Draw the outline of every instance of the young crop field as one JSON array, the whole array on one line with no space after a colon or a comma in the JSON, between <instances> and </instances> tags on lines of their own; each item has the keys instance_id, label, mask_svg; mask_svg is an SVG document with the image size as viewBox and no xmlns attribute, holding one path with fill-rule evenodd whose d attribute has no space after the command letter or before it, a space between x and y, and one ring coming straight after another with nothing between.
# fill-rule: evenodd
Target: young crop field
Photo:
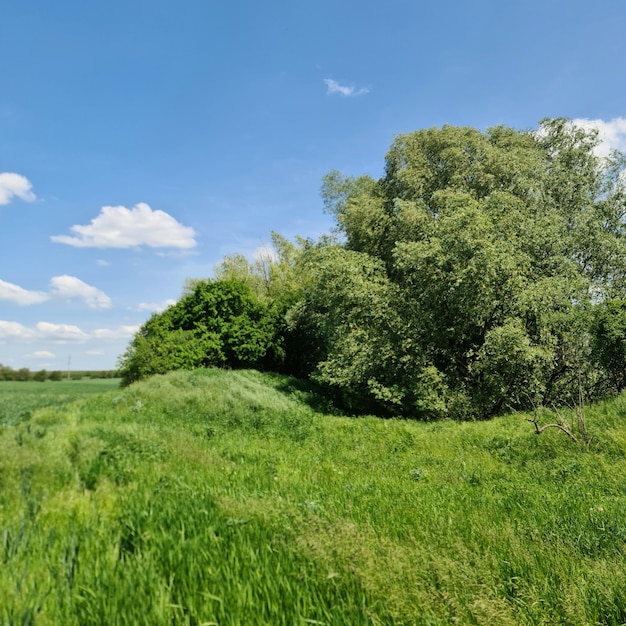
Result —
<instances>
[{"instance_id":1,"label":"young crop field","mask_svg":"<svg viewBox=\"0 0 626 626\"><path fill-rule=\"evenodd\" d=\"M87 394L97 393L116 388L119 384L119 380L109 379L51 381L41 383L29 381L24 382L0 381L0 427L11 425L30 419L33 411L39 408L65 405Z\"/></svg>"},{"instance_id":2,"label":"young crop field","mask_svg":"<svg viewBox=\"0 0 626 626\"><path fill-rule=\"evenodd\" d=\"M482 422L420 422L339 416L319 395L291 379L248 371L197 370L154 377L121 390L111 381L0 384L0 624L41 625L334 625L588 625L626 624L626 398L585 409L591 443L575 443L554 428L537 436L520 414Z\"/></svg>"}]
</instances>

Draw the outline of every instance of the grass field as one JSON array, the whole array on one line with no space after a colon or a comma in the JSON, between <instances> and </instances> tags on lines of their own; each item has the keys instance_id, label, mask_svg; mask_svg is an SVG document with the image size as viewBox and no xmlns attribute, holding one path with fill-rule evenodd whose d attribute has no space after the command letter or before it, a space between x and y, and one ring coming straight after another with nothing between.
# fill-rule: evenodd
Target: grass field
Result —
<instances>
[{"instance_id":1,"label":"grass field","mask_svg":"<svg viewBox=\"0 0 626 626\"><path fill-rule=\"evenodd\" d=\"M171 373L120 391L113 382L0 383L0 617L0 624L205 625L384 624L585 625L626 623L626 403L624 397L587 410L587 426L593 438L589 446L576 444L554 429L537 436L519 414L479 423L423 422L340 417L321 410L324 401L292 380L251 372L204 371Z\"/></svg>"},{"instance_id":2,"label":"grass field","mask_svg":"<svg viewBox=\"0 0 626 626\"><path fill-rule=\"evenodd\" d=\"M87 394L98 393L119 387L119 379L108 379L89 379L74 381L70 380L38 382L28 381L24 382L0 381L0 426L14 425L29 419L35 409L51 406L63 406Z\"/></svg>"}]
</instances>

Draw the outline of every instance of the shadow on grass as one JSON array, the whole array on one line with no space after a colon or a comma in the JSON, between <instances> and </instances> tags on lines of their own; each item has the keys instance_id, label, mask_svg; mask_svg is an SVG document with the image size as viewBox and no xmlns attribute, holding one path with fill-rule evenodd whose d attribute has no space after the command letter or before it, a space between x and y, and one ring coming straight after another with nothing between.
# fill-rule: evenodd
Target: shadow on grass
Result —
<instances>
[{"instance_id":1,"label":"shadow on grass","mask_svg":"<svg viewBox=\"0 0 626 626\"><path fill-rule=\"evenodd\" d=\"M316 412L322 414L343 415L345 414L335 403L333 399L325 388L318 384L309 380L301 379L294 377L271 373L266 373L265 375L269 384L278 391L293 399L306 405Z\"/></svg>"}]
</instances>

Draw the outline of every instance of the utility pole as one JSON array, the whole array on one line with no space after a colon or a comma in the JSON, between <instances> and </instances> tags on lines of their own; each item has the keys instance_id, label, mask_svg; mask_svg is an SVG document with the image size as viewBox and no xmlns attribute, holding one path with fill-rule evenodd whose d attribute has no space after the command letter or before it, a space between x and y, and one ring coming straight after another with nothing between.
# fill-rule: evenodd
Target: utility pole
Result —
<instances>
[{"instance_id":1,"label":"utility pole","mask_svg":"<svg viewBox=\"0 0 626 626\"><path fill-rule=\"evenodd\" d=\"M71 373L70 375L71 369L71 356L68 356L67 375L67 380L71 380Z\"/></svg>"}]
</instances>

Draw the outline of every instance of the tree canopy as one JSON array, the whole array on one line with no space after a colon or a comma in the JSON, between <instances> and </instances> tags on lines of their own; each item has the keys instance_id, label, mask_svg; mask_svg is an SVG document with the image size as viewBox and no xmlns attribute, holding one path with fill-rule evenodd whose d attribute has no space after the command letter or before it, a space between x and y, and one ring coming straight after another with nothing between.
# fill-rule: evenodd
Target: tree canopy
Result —
<instances>
[{"instance_id":1,"label":"tree canopy","mask_svg":"<svg viewBox=\"0 0 626 626\"><path fill-rule=\"evenodd\" d=\"M189 289L178 302L162 312L154 314L139 330L121 360L119 369L124 385L151 375L179 369L189 369L209 366L262 368L280 353L280 341L275 338L275 325L271 309L266 303L255 297L250 288L244 281L230 279L218 281L202 280L193 282Z\"/></svg>"},{"instance_id":2,"label":"tree canopy","mask_svg":"<svg viewBox=\"0 0 626 626\"><path fill-rule=\"evenodd\" d=\"M486 417L508 409L569 401L582 385L591 398L625 386L624 349L626 267L624 154L602 159L596 155L597 136L562 119L544 120L536 131L520 131L501 126L484 131L450 126L422 130L396 137L387 155L384 175L377 181L367 176L352 178L333 171L323 179L322 195L326 209L335 216L339 238L293 244L276 235L273 243L279 252L251 263L241 256L228 257L218 269L218 281L201 282L172 309L147 321L124 358L137 370L130 378L146 374L139 365L141 353L164 354L160 368L206 364L278 367L316 379L350 410L406 415L426 419L444 416ZM231 310L226 287L236 292L240 308Z\"/></svg>"},{"instance_id":3,"label":"tree canopy","mask_svg":"<svg viewBox=\"0 0 626 626\"><path fill-rule=\"evenodd\" d=\"M526 407L536 402L565 402L582 379L590 393L606 383L590 348L589 313L595 304L624 296L625 245L623 156L600 160L594 153L598 138L562 119L543 121L538 131L526 132L498 126L486 131L448 126L398 136L387 155L385 174L378 182L364 177L352 179L333 172L324 180L323 197L345 239L332 258L326 253L315 258L317 280L306 295L302 316L322 315L328 323L319 334L333 345L313 373L319 380L343 392L361 391L365 405L373 401L395 411L425 417L434 414L488 416L509 407ZM340 295L341 287L325 276L330 271L350 281L350 301ZM336 316L327 316L324 307L341 300L332 307ZM377 267L377 281L364 280ZM360 283L348 278L361 271ZM384 283L384 307L378 300ZM371 367L357 367L362 359Z\"/></svg>"}]
</instances>

